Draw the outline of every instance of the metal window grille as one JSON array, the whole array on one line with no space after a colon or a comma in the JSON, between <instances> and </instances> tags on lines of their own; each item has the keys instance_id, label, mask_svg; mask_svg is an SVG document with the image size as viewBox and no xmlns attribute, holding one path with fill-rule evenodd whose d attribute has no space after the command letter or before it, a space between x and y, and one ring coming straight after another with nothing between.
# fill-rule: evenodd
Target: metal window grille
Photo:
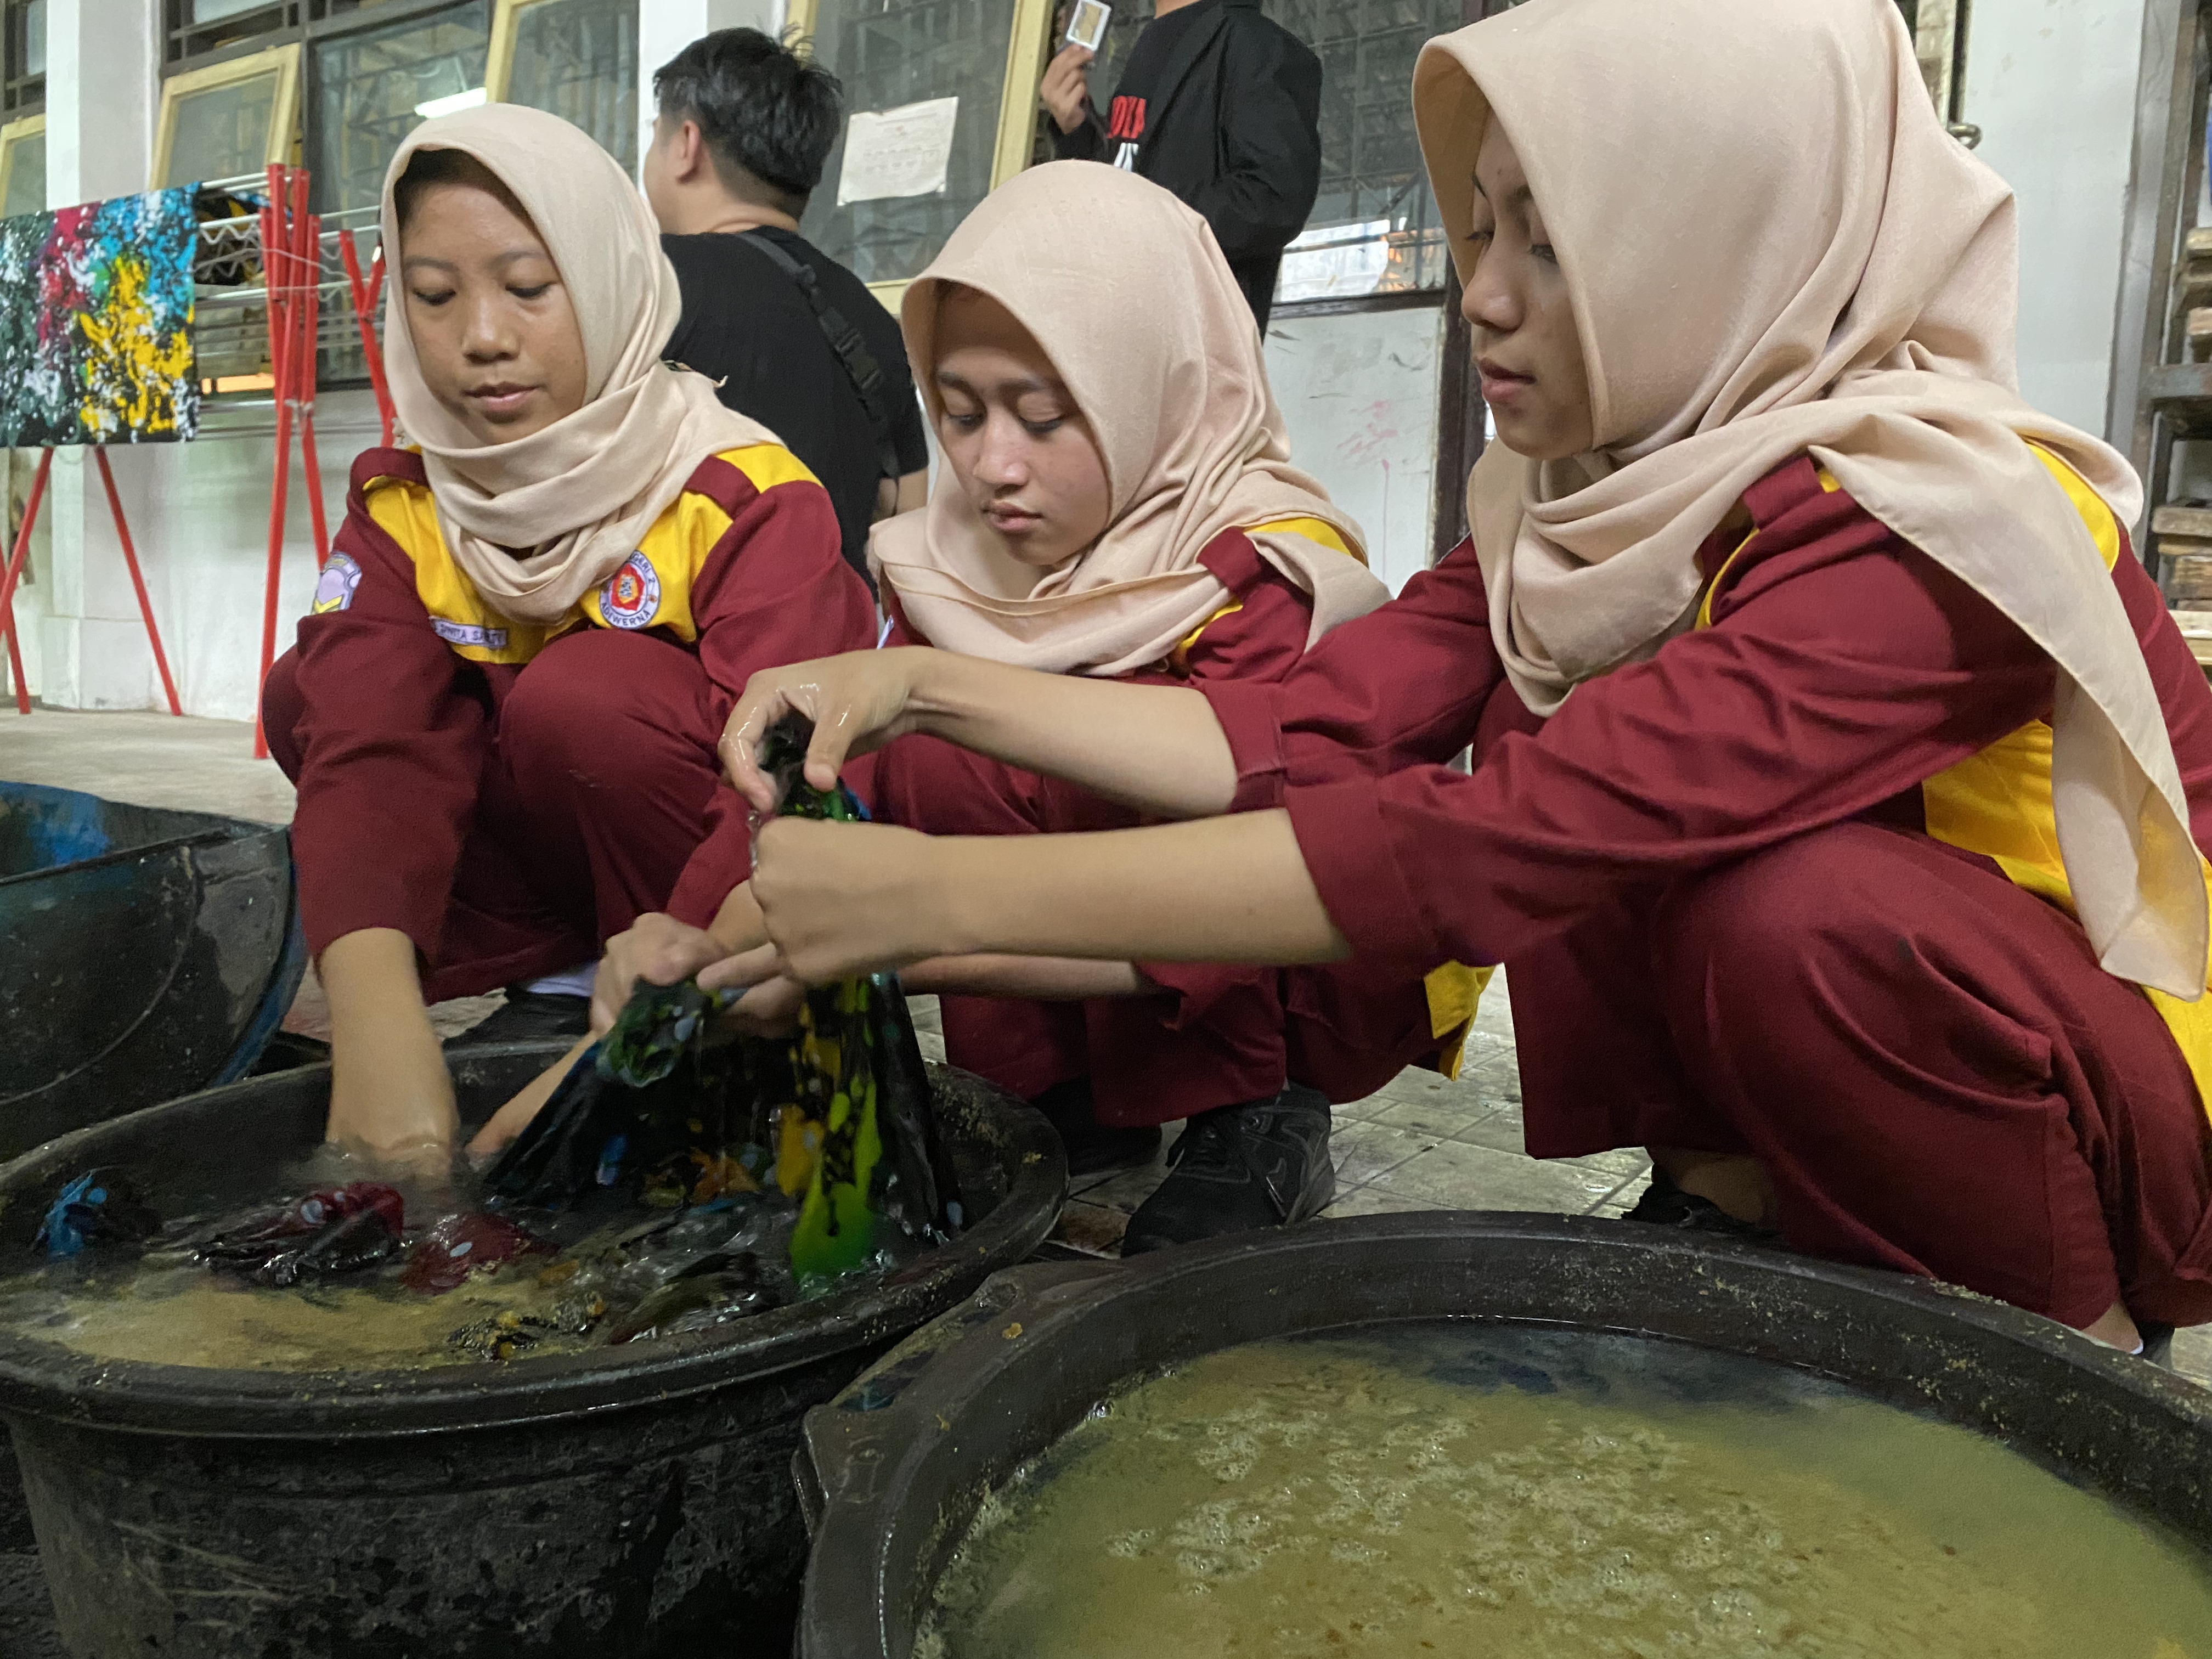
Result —
<instances>
[{"instance_id":1,"label":"metal window grille","mask_svg":"<svg viewBox=\"0 0 2212 1659\"><path fill-rule=\"evenodd\" d=\"M4 16L0 18L0 119L12 119L39 113L44 108L46 0L4 0Z\"/></svg>"}]
</instances>

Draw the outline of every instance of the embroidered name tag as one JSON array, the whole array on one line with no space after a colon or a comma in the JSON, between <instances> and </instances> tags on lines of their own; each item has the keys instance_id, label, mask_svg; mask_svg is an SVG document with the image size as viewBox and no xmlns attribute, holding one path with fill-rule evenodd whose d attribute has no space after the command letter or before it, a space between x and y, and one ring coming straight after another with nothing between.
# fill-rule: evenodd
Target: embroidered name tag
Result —
<instances>
[{"instance_id":1,"label":"embroidered name tag","mask_svg":"<svg viewBox=\"0 0 2212 1659\"><path fill-rule=\"evenodd\" d=\"M434 615L430 617L431 626L438 636L451 645L476 647L496 650L505 649L509 636L506 629L463 623Z\"/></svg>"},{"instance_id":2,"label":"embroidered name tag","mask_svg":"<svg viewBox=\"0 0 2212 1659\"><path fill-rule=\"evenodd\" d=\"M362 575L362 568L349 555L333 552L322 568L311 604L311 613L319 615L343 611L350 605Z\"/></svg>"},{"instance_id":3,"label":"embroidered name tag","mask_svg":"<svg viewBox=\"0 0 2212 1659\"><path fill-rule=\"evenodd\" d=\"M659 609L661 594L659 576L649 559L641 551L633 552L623 564L604 582L599 594L601 610L608 626L621 629L639 629L649 624Z\"/></svg>"}]
</instances>

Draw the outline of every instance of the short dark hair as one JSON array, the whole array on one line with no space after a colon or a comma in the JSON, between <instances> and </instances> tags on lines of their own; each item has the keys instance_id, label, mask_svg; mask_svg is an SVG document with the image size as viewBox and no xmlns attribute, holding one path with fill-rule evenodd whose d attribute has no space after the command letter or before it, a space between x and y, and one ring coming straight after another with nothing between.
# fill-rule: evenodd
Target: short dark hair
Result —
<instances>
[{"instance_id":1,"label":"short dark hair","mask_svg":"<svg viewBox=\"0 0 2212 1659\"><path fill-rule=\"evenodd\" d=\"M754 28L738 27L715 31L691 43L656 71L653 82L659 112L665 119L696 121L720 181L733 195L797 215L817 184L836 137L842 112L842 90L837 77L798 50Z\"/></svg>"},{"instance_id":2,"label":"short dark hair","mask_svg":"<svg viewBox=\"0 0 2212 1659\"><path fill-rule=\"evenodd\" d=\"M397 228L403 233L422 194L433 185L465 185L485 190L499 198L526 222L530 217L505 182L471 153L450 148L422 148L413 152L405 168L392 186Z\"/></svg>"}]
</instances>

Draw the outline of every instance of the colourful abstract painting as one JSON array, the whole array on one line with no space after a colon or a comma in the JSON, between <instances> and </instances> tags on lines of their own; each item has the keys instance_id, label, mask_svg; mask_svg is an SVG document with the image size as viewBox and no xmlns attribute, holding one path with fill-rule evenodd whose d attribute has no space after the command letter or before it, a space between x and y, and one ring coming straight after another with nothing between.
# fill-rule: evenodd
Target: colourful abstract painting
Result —
<instances>
[{"instance_id":1,"label":"colourful abstract painting","mask_svg":"<svg viewBox=\"0 0 2212 1659\"><path fill-rule=\"evenodd\" d=\"M199 396L191 333L196 226L191 189L176 188L0 220L0 444L21 447L180 440L195 434Z\"/></svg>"}]
</instances>

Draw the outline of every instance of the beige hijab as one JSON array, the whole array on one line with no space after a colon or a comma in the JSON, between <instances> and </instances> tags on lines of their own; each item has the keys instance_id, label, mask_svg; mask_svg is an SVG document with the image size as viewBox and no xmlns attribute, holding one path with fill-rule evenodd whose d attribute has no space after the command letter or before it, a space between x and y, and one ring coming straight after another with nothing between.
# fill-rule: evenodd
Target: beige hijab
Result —
<instances>
[{"instance_id":1,"label":"beige hijab","mask_svg":"<svg viewBox=\"0 0 2212 1659\"><path fill-rule=\"evenodd\" d=\"M1361 532L1315 480L1291 466L1282 420L1269 391L1253 317L1203 220L1163 189L1126 172L1093 162L1064 161L1032 169L1000 187L971 213L904 296L902 318L909 360L934 420L943 414L934 383L936 318L946 283L958 283L994 297L1044 346L1104 452L1113 519L1088 553L1044 575L1010 557L945 467L927 507L877 526L870 555L915 625L938 647L1048 672L1114 676L1157 663L1228 603L1228 591L1197 559L1219 532L1291 517L1317 518L1336 529L1357 560L1296 533L1267 531L1251 538L1263 557L1313 597L1311 638L1384 602L1389 592L1365 568Z\"/></svg>"},{"instance_id":2,"label":"beige hijab","mask_svg":"<svg viewBox=\"0 0 2212 1659\"><path fill-rule=\"evenodd\" d=\"M442 533L453 556L488 604L514 621L555 623L625 561L702 460L725 450L775 441L766 428L720 405L708 380L659 362L681 310L677 278L659 245L658 226L641 193L611 156L580 129L547 112L499 103L429 121L405 137L388 168L381 204L384 246L401 250L392 188L416 150L453 148L476 157L515 195L551 253L580 325L586 359L586 404L530 437L483 446L434 399L422 379L406 323L405 286L397 269L387 288L385 345L391 389L401 427L422 449Z\"/></svg>"},{"instance_id":3,"label":"beige hijab","mask_svg":"<svg viewBox=\"0 0 2212 1659\"><path fill-rule=\"evenodd\" d=\"M1469 507L1498 651L1523 700L1548 714L1579 682L1647 655L1688 623L1702 582L1693 554L1752 482L1808 450L1867 510L1998 606L2057 662L2052 777L2058 838L2081 921L2108 971L2191 1000L2205 989L2206 887L2160 707L2118 594L2079 516L2022 438L2053 450L2129 524L2141 510L2140 483L2116 451L2021 403L2014 382L2017 240L2009 188L1946 134L1932 110L1893 0L1539 0L1428 44L1413 78L1416 118L1426 163L1463 275L1475 157L1493 109L1520 154L1568 283L1591 381L1596 453L1543 465L1492 446L1470 482Z\"/></svg>"}]
</instances>

